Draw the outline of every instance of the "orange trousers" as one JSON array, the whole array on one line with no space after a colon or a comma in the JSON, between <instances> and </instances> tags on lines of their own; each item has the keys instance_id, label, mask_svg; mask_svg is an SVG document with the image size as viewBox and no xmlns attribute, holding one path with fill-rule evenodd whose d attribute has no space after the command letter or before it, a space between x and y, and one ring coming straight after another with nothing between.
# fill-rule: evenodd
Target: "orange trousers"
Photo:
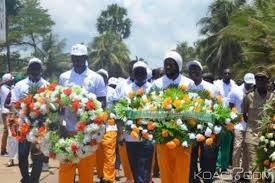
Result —
<instances>
[{"instance_id":1,"label":"orange trousers","mask_svg":"<svg viewBox=\"0 0 275 183\"><path fill-rule=\"evenodd\" d=\"M158 163L159 165L161 182L164 183L189 183L190 159L191 159L191 148L177 147L174 149L169 149L166 145L162 144L158 144L157 147L158 159Z\"/></svg>"},{"instance_id":2,"label":"orange trousers","mask_svg":"<svg viewBox=\"0 0 275 183\"><path fill-rule=\"evenodd\" d=\"M133 180L133 178L129 162L126 148L126 144L125 143L121 145L119 145L119 150L120 158L124 174L124 175L127 179L128 180L134 181Z\"/></svg>"},{"instance_id":3,"label":"orange trousers","mask_svg":"<svg viewBox=\"0 0 275 183\"><path fill-rule=\"evenodd\" d=\"M72 163L60 163L59 176L59 183L74 183L76 169L78 169L79 183L93 183L93 167L95 163L95 157L96 159L95 153L91 155L79 161L80 162L76 164Z\"/></svg>"},{"instance_id":4,"label":"orange trousers","mask_svg":"<svg viewBox=\"0 0 275 183\"><path fill-rule=\"evenodd\" d=\"M116 144L117 132L115 131L109 131L111 132L106 132L104 136L103 137L102 142L100 143L96 153L96 163L97 173L99 178L103 178L103 180L107 181L112 183L115 182L116 173L115 171L116 151Z\"/></svg>"}]
</instances>

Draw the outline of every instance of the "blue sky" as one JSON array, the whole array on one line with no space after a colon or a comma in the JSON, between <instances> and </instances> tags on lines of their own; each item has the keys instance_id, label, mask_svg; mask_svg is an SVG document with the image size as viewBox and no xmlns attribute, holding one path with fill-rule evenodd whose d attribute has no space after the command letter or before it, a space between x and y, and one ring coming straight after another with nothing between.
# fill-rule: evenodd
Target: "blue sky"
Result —
<instances>
[{"instance_id":1,"label":"blue sky","mask_svg":"<svg viewBox=\"0 0 275 183\"><path fill-rule=\"evenodd\" d=\"M108 4L116 3L128 9L128 15L132 21L131 36L125 41L130 50L132 59L136 56L144 58L152 69L163 65L162 58L167 50L174 49L179 42L183 41L187 41L190 46L199 38L197 23L200 18L207 15L207 9L209 5L213 0L41 0L42 6L47 9L55 22L54 31L58 34L60 38L65 38L67 42L67 46L65 51L68 51L73 44L83 42L87 45L96 36L98 35L96 28L96 20L102 10L107 8Z\"/></svg>"}]
</instances>

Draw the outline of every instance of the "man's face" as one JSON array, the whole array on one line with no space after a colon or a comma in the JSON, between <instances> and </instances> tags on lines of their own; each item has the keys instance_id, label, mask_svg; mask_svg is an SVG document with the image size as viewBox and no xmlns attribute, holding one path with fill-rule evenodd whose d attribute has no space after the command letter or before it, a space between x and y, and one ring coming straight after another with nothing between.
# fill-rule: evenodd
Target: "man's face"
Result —
<instances>
[{"instance_id":1,"label":"man's face","mask_svg":"<svg viewBox=\"0 0 275 183\"><path fill-rule=\"evenodd\" d=\"M134 76L135 82L136 83L140 85L145 83L147 78L147 73L146 69L142 67L137 67L139 68L135 68L133 72Z\"/></svg>"},{"instance_id":2,"label":"man's face","mask_svg":"<svg viewBox=\"0 0 275 183\"><path fill-rule=\"evenodd\" d=\"M189 76L193 81L197 81L202 79L202 71L200 67L196 65L191 65L189 68Z\"/></svg>"},{"instance_id":3,"label":"man's face","mask_svg":"<svg viewBox=\"0 0 275 183\"><path fill-rule=\"evenodd\" d=\"M41 78L42 72L42 68L40 64L38 63L32 63L28 68L28 74L30 79L35 82L39 81Z\"/></svg>"},{"instance_id":4,"label":"man's face","mask_svg":"<svg viewBox=\"0 0 275 183\"><path fill-rule=\"evenodd\" d=\"M267 88L268 84L268 78L267 78L264 76L255 76L256 84L256 88Z\"/></svg>"},{"instance_id":5,"label":"man's face","mask_svg":"<svg viewBox=\"0 0 275 183\"><path fill-rule=\"evenodd\" d=\"M255 84L244 83L245 88L246 90L250 90L253 89L254 85Z\"/></svg>"},{"instance_id":6,"label":"man's face","mask_svg":"<svg viewBox=\"0 0 275 183\"><path fill-rule=\"evenodd\" d=\"M231 77L232 77L232 73L231 73L230 69L225 69L223 73L223 79L226 81L230 81Z\"/></svg>"},{"instance_id":7,"label":"man's face","mask_svg":"<svg viewBox=\"0 0 275 183\"><path fill-rule=\"evenodd\" d=\"M172 76L179 73L179 68L175 60L171 58L167 58L164 62L164 70L165 74L169 77L170 76Z\"/></svg>"},{"instance_id":8,"label":"man's face","mask_svg":"<svg viewBox=\"0 0 275 183\"><path fill-rule=\"evenodd\" d=\"M81 70L85 68L86 68L86 64L87 56L83 55L84 56L76 56L72 55L71 58L73 65L73 67L77 70Z\"/></svg>"}]
</instances>

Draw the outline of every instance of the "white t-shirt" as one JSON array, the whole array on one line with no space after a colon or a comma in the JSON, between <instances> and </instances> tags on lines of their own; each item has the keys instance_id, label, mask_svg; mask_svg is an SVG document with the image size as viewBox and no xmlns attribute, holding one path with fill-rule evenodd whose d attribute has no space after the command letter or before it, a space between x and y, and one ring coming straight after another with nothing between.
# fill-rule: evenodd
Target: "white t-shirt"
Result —
<instances>
[{"instance_id":1,"label":"white t-shirt","mask_svg":"<svg viewBox=\"0 0 275 183\"><path fill-rule=\"evenodd\" d=\"M192 83L194 82L190 79L180 74L179 75L175 80L172 80L170 79L165 75L158 79L153 82L152 87L152 88L165 89L170 86L173 85L184 85L188 86Z\"/></svg>"},{"instance_id":2,"label":"white t-shirt","mask_svg":"<svg viewBox=\"0 0 275 183\"><path fill-rule=\"evenodd\" d=\"M106 96L106 87L103 79L100 75L93 71L87 68L83 73L79 74L74 71L74 69L68 71L61 74L59 80L59 84L66 87L79 86L83 87L84 88L89 92L93 93L98 97L102 97ZM66 109L64 113L63 125L65 126L68 131L72 132L76 131L76 130L75 126L78 121L78 119L76 115L72 113L69 109Z\"/></svg>"},{"instance_id":3,"label":"white t-shirt","mask_svg":"<svg viewBox=\"0 0 275 183\"><path fill-rule=\"evenodd\" d=\"M142 86L140 87L136 85L136 84L132 82L132 83L124 85L124 90L122 90L121 97L126 98L128 97L129 92L134 91L136 91L141 88L143 89L144 93L148 93L150 90L152 85L150 84L152 83L147 82ZM140 140L132 138L130 134L125 134L125 140L128 142L139 142Z\"/></svg>"},{"instance_id":4,"label":"white t-shirt","mask_svg":"<svg viewBox=\"0 0 275 183\"><path fill-rule=\"evenodd\" d=\"M6 99L11 90L9 86L5 84L6 85L2 85L0 89L1 106L1 112L4 113L9 113L10 111L9 109L4 106Z\"/></svg>"},{"instance_id":5,"label":"white t-shirt","mask_svg":"<svg viewBox=\"0 0 275 183\"><path fill-rule=\"evenodd\" d=\"M196 91L206 90L210 91L214 96L215 94L215 92L214 85L206 81L202 80L202 81L201 83L197 85L194 83L190 83L188 87L189 90L198 90Z\"/></svg>"},{"instance_id":6,"label":"white t-shirt","mask_svg":"<svg viewBox=\"0 0 275 183\"><path fill-rule=\"evenodd\" d=\"M232 90L233 87L238 87L233 80L232 81L231 79L229 84L226 84L222 81L224 80L218 80L214 82L214 84L217 90L217 94L222 96L224 105L227 106L229 106L229 100L230 94Z\"/></svg>"},{"instance_id":7,"label":"white t-shirt","mask_svg":"<svg viewBox=\"0 0 275 183\"><path fill-rule=\"evenodd\" d=\"M15 87L11 90L11 103L14 103L23 98L28 94L29 90L30 87L34 87L35 86L40 87L45 86L49 84L47 81L42 78L37 82L35 83L30 80L28 79L30 78L26 78L16 83Z\"/></svg>"}]
</instances>

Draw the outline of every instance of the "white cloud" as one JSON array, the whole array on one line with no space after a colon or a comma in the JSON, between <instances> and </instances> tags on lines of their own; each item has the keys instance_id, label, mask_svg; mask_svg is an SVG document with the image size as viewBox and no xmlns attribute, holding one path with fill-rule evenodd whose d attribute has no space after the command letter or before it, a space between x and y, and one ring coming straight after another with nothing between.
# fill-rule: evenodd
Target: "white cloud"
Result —
<instances>
[{"instance_id":1,"label":"white cloud","mask_svg":"<svg viewBox=\"0 0 275 183\"><path fill-rule=\"evenodd\" d=\"M137 56L142 57L149 62L149 65L154 68L162 65L162 58L166 51L172 48L175 48L177 43L183 41L187 41L190 45L199 38L197 25L196 24L200 18L206 15L208 6L212 0L166 0L162 1L148 0L104 0L100 1L92 0L41 0L42 6L48 9L50 14L56 23L55 30L60 36L66 38L69 47L76 42L83 42L87 43L91 41L94 36L97 36L96 25L96 20L102 10L112 3L116 3L128 9L128 15L133 22L130 37L126 41L133 57Z\"/></svg>"}]
</instances>

